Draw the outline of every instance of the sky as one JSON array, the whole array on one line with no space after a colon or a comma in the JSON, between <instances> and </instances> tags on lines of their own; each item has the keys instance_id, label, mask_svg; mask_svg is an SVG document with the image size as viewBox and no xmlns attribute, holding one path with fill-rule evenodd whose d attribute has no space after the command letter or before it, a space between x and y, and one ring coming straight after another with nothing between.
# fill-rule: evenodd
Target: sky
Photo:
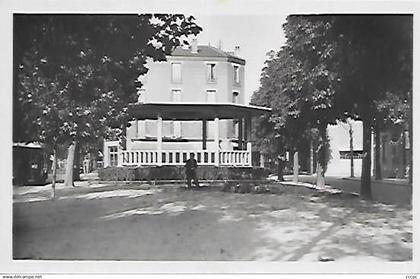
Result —
<instances>
[{"instance_id":1,"label":"sky","mask_svg":"<svg viewBox=\"0 0 420 279\"><path fill-rule=\"evenodd\" d=\"M284 45L285 41L282 25L286 20L286 14L282 15L262 15L255 14L251 15L195 15L197 24L203 28L203 31L197 36L198 44L205 45L209 43L213 46L218 47L221 40L222 50L227 51L233 51L235 45L240 45L240 57L246 60L245 73L245 87L246 101L248 102L254 91L258 89L261 71L267 58L266 53L272 50L279 50L282 45Z\"/></svg>"}]
</instances>

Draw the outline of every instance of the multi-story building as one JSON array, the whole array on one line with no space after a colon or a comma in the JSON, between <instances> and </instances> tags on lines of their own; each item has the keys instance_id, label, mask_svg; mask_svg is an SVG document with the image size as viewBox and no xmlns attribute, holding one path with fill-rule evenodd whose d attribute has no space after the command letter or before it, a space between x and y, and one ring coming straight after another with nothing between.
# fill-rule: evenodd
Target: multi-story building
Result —
<instances>
[{"instance_id":1,"label":"multi-story building","mask_svg":"<svg viewBox=\"0 0 420 279\"><path fill-rule=\"evenodd\" d=\"M132 122L126 133L126 150L140 152L144 150L157 150L155 162L159 165L165 162L167 156L173 155L160 151L188 151L219 150L228 151L239 150L243 152L249 139L251 118L254 114L262 113L267 110L245 104L244 78L245 60L238 57L240 49L238 45L233 52L226 52L209 45L197 45L197 41L193 40L189 48L177 47L165 62L151 62L146 65L149 69L148 73L140 78L144 86L139 91L139 95L137 113L137 120ZM118 160L117 142L105 142L105 165L120 165L127 160L124 155ZM199 163L207 163L211 162L217 165L224 160L218 158L219 152L212 154L203 154L203 158L211 155L212 159L203 161L199 152ZM251 165L251 149L245 163L242 159L234 159L241 165ZM177 116L167 114L167 108L177 110ZM147 109L147 115L138 116ZM129 156L143 156L138 153ZM239 154L230 156L245 157ZM177 164L183 163L181 158Z\"/></svg>"},{"instance_id":2,"label":"multi-story building","mask_svg":"<svg viewBox=\"0 0 420 279\"><path fill-rule=\"evenodd\" d=\"M139 91L139 102L148 103L176 102L181 103L233 103L244 104L244 72L245 60L237 57L239 48L236 46L236 53L227 53L215 47L203 45L198 46L194 40L190 48L177 48L165 62L152 62L148 64L149 72L141 79L144 85ZM167 144L163 146L172 149L192 147L201 139L201 121L163 121L163 137L165 142L172 142L171 146ZM157 120L143 120L133 122L127 132L127 138L139 140L127 141L127 149L149 149L148 142L156 137ZM232 120L220 120L220 138L232 142L236 140L238 130ZM214 130L214 123L209 122L207 132L209 141L213 140Z\"/></svg>"}]
</instances>

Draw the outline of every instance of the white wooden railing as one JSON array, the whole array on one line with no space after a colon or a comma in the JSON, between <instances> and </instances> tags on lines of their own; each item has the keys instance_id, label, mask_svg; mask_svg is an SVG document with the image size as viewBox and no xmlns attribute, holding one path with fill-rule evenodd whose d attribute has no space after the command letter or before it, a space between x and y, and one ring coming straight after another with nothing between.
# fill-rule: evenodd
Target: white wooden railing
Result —
<instances>
[{"instance_id":1,"label":"white wooden railing","mask_svg":"<svg viewBox=\"0 0 420 279\"><path fill-rule=\"evenodd\" d=\"M124 166L172 165L184 165L186 160L190 158L190 154L195 154L195 158L197 161L198 165L245 166L252 166L251 154L251 150L222 150L218 151L212 150L164 150L160 151L154 150L136 150L134 151L121 151L121 165Z\"/></svg>"}]
</instances>

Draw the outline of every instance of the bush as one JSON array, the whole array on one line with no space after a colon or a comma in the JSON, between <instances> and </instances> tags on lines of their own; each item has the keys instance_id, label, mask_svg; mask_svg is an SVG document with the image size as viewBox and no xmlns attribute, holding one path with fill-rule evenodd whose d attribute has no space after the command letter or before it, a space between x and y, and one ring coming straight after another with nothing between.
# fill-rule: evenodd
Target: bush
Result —
<instances>
[{"instance_id":1,"label":"bush","mask_svg":"<svg viewBox=\"0 0 420 279\"><path fill-rule=\"evenodd\" d=\"M106 181L131 181L136 180L136 168L122 167L110 167L106 168L103 168L98 170L98 174L100 179Z\"/></svg>"},{"instance_id":2,"label":"bush","mask_svg":"<svg viewBox=\"0 0 420 279\"><path fill-rule=\"evenodd\" d=\"M148 181L153 180L185 180L185 171L183 166L144 166L142 167L109 167L101 169L98 171L100 179L106 181L137 181L144 180ZM197 175L199 179L204 180L260 180L266 178L269 170L260 168L247 168L243 167L239 168L227 167L203 166L199 166L197 170Z\"/></svg>"}]
</instances>

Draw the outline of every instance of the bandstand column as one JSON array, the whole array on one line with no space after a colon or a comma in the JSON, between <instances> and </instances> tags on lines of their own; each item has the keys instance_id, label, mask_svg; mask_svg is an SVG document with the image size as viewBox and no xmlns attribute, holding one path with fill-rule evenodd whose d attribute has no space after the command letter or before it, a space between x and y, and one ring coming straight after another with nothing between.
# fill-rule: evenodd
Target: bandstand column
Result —
<instances>
[{"instance_id":1,"label":"bandstand column","mask_svg":"<svg viewBox=\"0 0 420 279\"><path fill-rule=\"evenodd\" d=\"M206 150L207 144L207 120L202 120L202 149L205 150Z\"/></svg>"},{"instance_id":2,"label":"bandstand column","mask_svg":"<svg viewBox=\"0 0 420 279\"><path fill-rule=\"evenodd\" d=\"M215 149L215 165L218 166L219 166L219 158L220 154L219 141L220 136L219 133L219 119L217 116L214 120L215 125L214 129L215 131L214 135Z\"/></svg>"},{"instance_id":3,"label":"bandstand column","mask_svg":"<svg viewBox=\"0 0 420 279\"><path fill-rule=\"evenodd\" d=\"M248 160L247 162L248 166L252 166L252 155L251 136L251 127L252 129L251 117L247 116L245 119L244 136L244 147L246 147L246 151L248 152Z\"/></svg>"},{"instance_id":4,"label":"bandstand column","mask_svg":"<svg viewBox=\"0 0 420 279\"><path fill-rule=\"evenodd\" d=\"M243 119L244 118L240 117L238 123L238 148L239 150L243 150Z\"/></svg>"},{"instance_id":5,"label":"bandstand column","mask_svg":"<svg viewBox=\"0 0 420 279\"><path fill-rule=\"evenodd\" d=\"M251 117L247 117L245 118L244 137L244 141L247 146L248 146L248 143L250 143L251 139L252 126Z\"/></svg>"},{"instance_id":6,"label":"bandstand column","mask_svg":"<svg viewBox=\"0 0 420 279\"><path fill-rule=\"evenodd\" d=\"M157 124L157 163L160 167L162 164L162 131L163 123L161 115L158 115Z\"/></svg>"}]
</instances>

